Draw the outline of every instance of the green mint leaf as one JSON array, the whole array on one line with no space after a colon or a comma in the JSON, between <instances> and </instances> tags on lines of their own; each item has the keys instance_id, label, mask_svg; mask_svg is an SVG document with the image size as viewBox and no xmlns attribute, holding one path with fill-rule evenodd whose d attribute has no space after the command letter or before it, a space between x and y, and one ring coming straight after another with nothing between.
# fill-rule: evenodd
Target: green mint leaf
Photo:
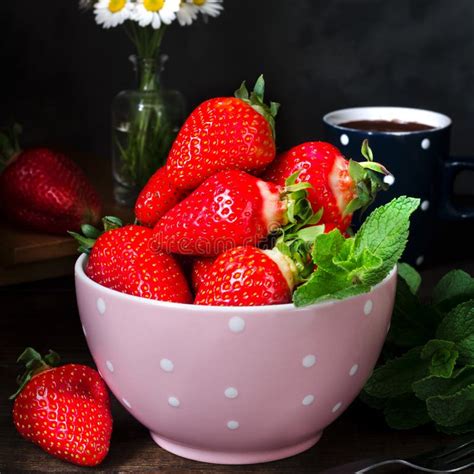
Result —
<instances>
[{"instance_id":1,"label":"green mint leaf","mask_svg":"<svg viewBox=\"0 0 474 474\"><path fill-rule=\"evenodd\" d=\"M406 263L398 263L398 275L403 279L410 289L410 290L415 296L418 291L421 284L421 275L413 267Z\"/></svg>"},{"instance_id":2,"label":"green mint leaf","mask_svg":"<svg viewBox=\"0 0 474 474\"><path fill-rule=\"evenodd\" d=\"M471 299L474 299L474 278L462 270L453 270L446 274L437 284L433 291L433 304L442 310L448 311L464 301Z\"/></svg>"},{"instance_id":3,"label":"green mint leaf","mask_svg":"<svg viewBox=\"0 0 474 474\"><path fill-rule=\"evenodd\" d=\"M384 408L384 413L387 424L392 428L397 429L412 429L426 424L431 421L427 411L426 404L417 398L412 394L408 394L395 398L389 399Z\"/></svg>"},{"instance_id":4,"label":"green mint leaf","mask_svg":"<svg viewBox=\"0 0 474 474\"><path fill-rule=\"evenodd\" d=\"M335 229L326 234L321 234L316 237L314 247L312 253L313 262L319 267L317 268L325 271L325 272L337 275L341 274L341 268L334 263L334 256L337 256L344 246L346 240L342 235L338 229Z\"/></svg>"},{"instance_id":5,"label":"green mint leaf","mask_svg":"<svg viewBox=\"0 0 474 474\"><path fill-rule=\"evenodd\" d=\"M424 360L430 360L431 362L429 369L429 374L437 376L447 378L451 377L459 354L455 347L455 343L451 341L447 341L435 339L430 341L422 348L421 357Z\"/></svg>"},{"instance_id":6,"label":"green mint leaf","mask_svg":"<svg viewBox=\"0 0 474 474\"><path fill-rule=\"evenodd\" d=\"M423 345L431 339L435 338L436 328L441 318L441 316L429 306L422 305L417 296L413 294L405 280L400 277L398 277L397 290L391 324L387 339L390 343L399 347L408 348Z\"/></svg>"},{"instance_id":7,"label":"green mint leaf","mask_svg":"<svg viewBox=\"0 0 474 474\"><path fill-rule=\"evenodd\" d=\"M457 425L452 427L448 427L440 425L435 425L437 430L441 432L449 435L454 436L460 435L473 432L474 430L474 421L472 421L459 425Z\"/></svg>"},{"instance_id":8,"label":"green mint leaf","mask_svg":"<svg viewBox=\"0 0 474 474\"><path fill-rule=\"evenodd\" d=\"M459 342L463 340L467 337L474 334L474 300L470 300L457 306L448 313L441 322L438 328L436 336L437 338L455 342Z\"/></svg>"},{"instance_id":9,"label":"green mint leaf","mask_svg":"<svg viewBox=\"0 0 474 474\"><path fill-rule=\"evenodd\" d=\"M381 276L381 270L383 267L384 263L380 257L373 254L369 249L363 249L365 250L352 261L355 261L355 267L349 274L349 280L355 284L364 284L370 288L371 286L376 284L381 281L385 275Z\"/></svg>"},{"instance_id":10,"label":"green mint leaf","mask_svg":"<svg viewBox=\"0 0 474 474\"><path fill-rule=\"evenodd\" d=\"M356 256L366 249L383 260L383 267L374 275L374 280L381 281L390 271L400 258L405 248L407 242L409 230L409 219L412 213L418 208L420 201L419 199L402 196L393 200L389 203L374 210L366 220L357 233L355 238L354 249L354 253Z\"/></svg>"},{"instance_id":11,"label":"green mint leaf","mask_svg":"<svg viewBox=\"0 0 474 474\"><path fill-rule=\"evenodd\" d=\"M467 386L463 389L451 395L439 396L434 396L427 399L426 404L429 415L434 422L442 426L452 427L474 421L474 383Z\"/></svg>"},{"instance_id":12,"label":"green mint leaf","mask_svg":"<svg viewBox=\"0 0 474 474\"><path fill-rule=\"evenodd\" d=\"M362 401L370 407L379 410L383 410L387 404L390 399L375 397L368 394L365 390L365 389L360 393L359 397Z\"/></svg>"},{"instance_id":13,"label":"green mint leaf","mask_svg":"<svg viewBox=\"0 0 474 474\"><path fill-rule=\"evenodd\" d=\"M293 299L295 305L300 306L328 299L345 297L369 291L371 287L384 279L400 257L404 249L408 235L409 219L412 212L418 207L419 199L403 197L392 200L386 205L378 208L370 215L354 238L344 238L338 229L317 236L314 242L312 257L317 269L307 282L294 292Z\"/></svg>"},{"instance_id":14,"label":"green mint leaf","mask_svg":"<svg viewBox=\"0 0 474 474\"><path fill-rule=\"evenodd\" d=\"M450 378L446 378L432 375L423 378L413 383L413 390L416 396L422 400L426 400L431 397L438 396L447 396L455 394L469 385L474 384L474 366L464 366L459 369L454 370Z\"/></svg>"},{"instance_id":15,"label":"green mint leaf","mask_svg":"<svg viewBox=\"0 0 474 474\"><path fill-rule=\"evenodd\" d=\"M293 301L296 306L305 306L326 299L330 299L332 294L342 290L348 286L346 275L332 275L319 268L310 277L307 282L297 288L293 295Z\"/></svg>"},{"instance_id":16,"label":"green mint leaf","mask_svg":"<svg viewBox=\"0 0 474 474\"><path fill-rule=\"evenodd\" d=\"M318 300L320 301L330 299L343 299L355 296L366 293L370 291L371 287L367 285L361 284L355 284L357 285L352 285L332 293L325 295Z\"/></svg>"},{"instance_id":17,"label":"green mint leaf","mask_svg":"<svg viewBox=\"0 0 474 474\"><path fill-rule=\"evenodd\" d=\"M461 341L457 343L457 348L459 352L460 356L460 361L465 364L474 364L474 333L466 337Z\"/></svg>"},{"instance_id":18,"label":"green mint leaf","mask_svg":"<svg viewBox=\"0 0 474 474\"><path fill-rule=\"evenodd\" d=\"M404 354L398 358L390 360L380 367L375 370L364 387L366 391L370 396L385 398L394 398L404 394L412 393L412 384L416 381L428 376L430 362L425 360L421 359L421 348L414 348Z\"/></svg>"}]
</instances>

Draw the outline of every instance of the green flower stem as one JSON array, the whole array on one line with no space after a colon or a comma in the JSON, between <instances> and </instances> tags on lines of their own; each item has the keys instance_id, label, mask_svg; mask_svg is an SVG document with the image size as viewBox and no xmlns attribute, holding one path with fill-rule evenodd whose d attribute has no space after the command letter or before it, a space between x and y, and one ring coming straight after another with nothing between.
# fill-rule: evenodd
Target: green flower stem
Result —
<instances>
[{"instance_id":1,"label":"green flower stem","mask_svg":"<svg viewBox=\"0 0 474 474\"><path fill-rule=\"evenodd\" d=\"M151 106L146 97L146 93L155 94L160 93L156 79L156 61L166 27L165 25L155 30L151 26L141 27L135 22L126 22L125 31L136 47L138 55L139 85L140 92L145 93L138 105L138 109L130 124L128 135L128 142L126 148L121 147L117 140L116 144L120 151L125 172L137 186L143 186L154 171L164 163L166 151L169 147L169 137L171 133L171 128L165 115L164 110L160 111Z\"/></svg>"}]
</instances>

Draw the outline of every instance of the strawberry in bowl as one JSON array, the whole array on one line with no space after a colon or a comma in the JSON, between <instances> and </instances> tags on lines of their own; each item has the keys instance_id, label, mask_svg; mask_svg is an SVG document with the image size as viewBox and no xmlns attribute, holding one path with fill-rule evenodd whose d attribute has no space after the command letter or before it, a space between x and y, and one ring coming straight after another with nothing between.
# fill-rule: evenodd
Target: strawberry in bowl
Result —
<instances>
[{"instance_id":1,"label":"strawberry in bowl","mask_svg":"<svg viewBox=\"0 0 474 474\"><path fill-rule=\"evenodd\" d=\"M75 274L78 307L87 342L94 359L107 384L126 409L150 430L151 436L161 447L181 456L207 462L233 464L264 462L287 457L308 449L318 441L324 429L344 411L359 393L375 366L389 326L396 288L396 263L403 251L408 234L409 218L420 202L416 199L401 197L374 211L354 237L346 237L337 229L318 233L311 245L306 246L304 228L291 233L291 229L268 251L252 246L236 246L207 263L207 270L197 289L196 304L186 304L145 298L109 288L89 277L87 255L82 255L76 263ZM316 269L306 274L304 254Z\"/></svg>"}]
</instances>

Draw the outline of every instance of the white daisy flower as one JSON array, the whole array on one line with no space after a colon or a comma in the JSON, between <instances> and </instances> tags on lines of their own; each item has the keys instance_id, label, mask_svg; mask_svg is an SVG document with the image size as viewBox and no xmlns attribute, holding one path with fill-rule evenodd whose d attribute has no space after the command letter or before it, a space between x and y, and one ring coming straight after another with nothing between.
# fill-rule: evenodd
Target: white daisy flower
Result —
<instances>
[{"instance_id":1,"label":"white daisy flower","mask_svg":"<svg viewBox=\"0 0 474 474\"><path fill-rule=\"evenodd\" d=\"M202 14L207 15L212 17L216 17L220 14L223 9L222 0L192 0L192 2L198 9Z\"/></svg>"},{"instance_id":2,"label":"white daisy flower","mask_svg":"<svg viewBox=\"0 0 474 474\"><path fill-rule=\"evenodd\" d=\"M167 25L174 21L177 13L180 7L180 0L139 0L136 4L132 19L138 22L140 26L144 27L150 25L155 29L159 29L162 23Z\"/></svg>"},{"instance_id":3,"label":"white daisy flower","mask_svg":"<svg viewBox=\"0 0 474 474\"><path fill-rule=\"evenodd\" d=\"M181 0L180 7L179 11L177 13L177 17L178 21L181 26L188 26L192 24L196 20L199 10L197 6L192 3L192 0Z\"/></svg>"},{"instance_id":4,"label":"white daisy flower","mask_svg":"<svg viewBox=\"0 0 474 474\"><path fill-rule=\"evenodd\" d=\"M96 23L103 26L106 29L120 25L130 18L134 9L134 4L129 0L100 0L95 4L94 8Z\"/></svg>"}]
</instances>

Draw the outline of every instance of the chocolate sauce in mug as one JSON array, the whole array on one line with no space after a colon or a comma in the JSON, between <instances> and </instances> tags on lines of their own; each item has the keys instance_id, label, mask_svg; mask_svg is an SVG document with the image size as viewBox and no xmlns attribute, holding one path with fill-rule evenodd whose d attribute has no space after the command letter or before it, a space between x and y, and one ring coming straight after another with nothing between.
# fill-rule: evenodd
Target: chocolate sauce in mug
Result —
<instances>
[{"instance_id":1,"label":"chocolate sauce in mug","mask_svg":"<svg viewBox=\"0 0 474 474\"><path fill-rule=\"evenodd\" d=\"M406 122L395 120L354 120L356 121L351 121L340 123L339 126L354 129L367 131L392 132L409 132L431 130L435 128L435 127L421 123L415 122Z\"/></svg>"}]
</instances>

